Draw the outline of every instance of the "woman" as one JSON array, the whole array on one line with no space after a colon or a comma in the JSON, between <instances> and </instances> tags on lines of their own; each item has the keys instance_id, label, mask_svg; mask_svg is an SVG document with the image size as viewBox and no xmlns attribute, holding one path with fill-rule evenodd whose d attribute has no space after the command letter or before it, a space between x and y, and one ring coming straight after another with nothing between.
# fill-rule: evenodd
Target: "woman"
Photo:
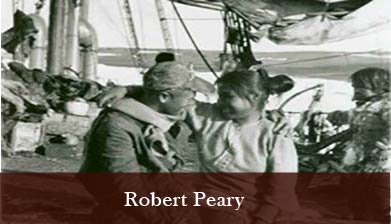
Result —
<instances>
[{"instance_id":1,"label":"woman","mask_svg":"<svg viewBox=\"0 0 391 224\"><path fill-rule=\"evenodd\" d=\"M265 118L264 108L269 95L282 93L292 88L294 82L288 77L282 75L270 78L264 68L257 71L240 70L227 73L217 80L219 98L217 104L213 105L207 104L199 105L196 110L196 116L191 116L200 152L201 170L207 173L231 173L218 175L205 175L205 180L200 187L204 191L209 195L234 194L245 196L247 205L241 212L231 213L225 210L209 208L203 209L201 217L204 223L208 222L213 223L272 223L277 216L285 212L293 212L298 206L294 189L296 181L295 174L285 174L289 173L296 173L298 168L298 159L292 138L273 133L274 123ZM263 178L261 173L275 173Z\"/></svg>"}]
</instances>

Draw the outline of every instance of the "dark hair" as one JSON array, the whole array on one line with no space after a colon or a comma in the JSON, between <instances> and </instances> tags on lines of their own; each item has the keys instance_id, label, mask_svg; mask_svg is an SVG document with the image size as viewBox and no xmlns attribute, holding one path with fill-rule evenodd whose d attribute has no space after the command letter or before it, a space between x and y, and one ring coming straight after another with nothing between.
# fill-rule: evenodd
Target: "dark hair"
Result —
<instances>
[{"instance_id":1,"label":"dark hair","mask_svg":"<svg viewBox=\"0 0 391 224\"><path fill-rule=\"evenodd\" d=\"M389 92L390 88L390 72L387 70L379 68L373 67L368 67L355 72L350 77L354 88L362 88L369 89L378 94Z\"/></svg>"},{"instance_id":2,"label":"dark hair","mask_svg":"<svg viewBox=\"0 0 391 224\"><path fill-rule=\"evenodd\" d=\"M292 89L294 85L294 81L289 77L285 75L278 75L273 77L269 77L268 72L264 69L261 68L256 71L249 70L245 69L238 70L231 72L225 74L217 80L217 84L225 85L229 85L233 87L235 91L244 96L251 94L257 94L262 91L265 95L280 94L288 91Z\"/></svg>"},{"instance_id":3,"label":"dark hair","mask_svg":"<svg viewBox=\"0 0 391 224\"><path fill-rule=\"evenodd\" d=\"M175 54L170 52L162 52L158 54L155 58L155 62L158 63L171 61L175 61Z\"/></svg>"},{"instance_id":4,"label":"dark hair","mask_svg":"<svg viewBox=\"0 0 391 224\"><path fill-rule=\"evenodd\" d=\"M281 94L288 91L292 89L294 85L294 81L289 77L285 75L278 75L274 77L269 77L268 72L264 69L261 68L255 71L244 69L226 73L217 80L217 85L223 85L228 86L239 95L242 97L247 98L252 94L256 94L262 96L261 101L265 101L270 95L275 94Z\"/></svg>"}]
</instances>

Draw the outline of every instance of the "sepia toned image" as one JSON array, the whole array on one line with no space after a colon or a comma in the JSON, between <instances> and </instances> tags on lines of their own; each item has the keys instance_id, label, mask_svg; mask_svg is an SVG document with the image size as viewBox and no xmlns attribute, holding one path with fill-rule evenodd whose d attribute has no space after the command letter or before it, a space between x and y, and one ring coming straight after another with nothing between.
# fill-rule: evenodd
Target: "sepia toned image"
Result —
<instances>
[{"instance_id":1,"label":"sepia toned image","mask_svg":"<svg viewBox=\"0 0 391 224\"><path fill-rule=\"evenodd\" d=\"M390 223L390 190L391 148L390 116L391 0L105 0L1 0L2 53L1 88L1 223L163 223L320 224L376 224Z\"/></svg>"}]
</instances>

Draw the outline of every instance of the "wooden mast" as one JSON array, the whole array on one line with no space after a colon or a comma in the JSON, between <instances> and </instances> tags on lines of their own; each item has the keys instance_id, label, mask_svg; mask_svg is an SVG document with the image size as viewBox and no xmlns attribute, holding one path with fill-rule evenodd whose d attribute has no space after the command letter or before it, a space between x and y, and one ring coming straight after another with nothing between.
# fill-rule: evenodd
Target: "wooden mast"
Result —
<instances>
[{"instance_id":1,"label":"wooden mast","mask_svg":"<svg viewBox=\"0 0 391 224\"><path fill-rule=\"evenodd\" d=\"M124 23L125 23L125 28L127 33L128 41L130 45L130 49L129 49L132 55L131 55L134 62L137 67L143 67L144 63L142 57L140 53L140 49L136 32L135 26L133 20L131 8L129 0L119 0L122 15Z\"/></svg>"},{"instance_id":2,"label":"wooden mast","mask_svg":"<svg viewBox=\"0 0 391 224\"><path fill-rule=\"evenodd\" d=\"M169 24L168 24L162 0L155 0L156 7L160 24L162 31L164 41L166 50L170 52L174 52L174 48L172 39L171 34L169 28Z\"/></svg>"}]
</instances>

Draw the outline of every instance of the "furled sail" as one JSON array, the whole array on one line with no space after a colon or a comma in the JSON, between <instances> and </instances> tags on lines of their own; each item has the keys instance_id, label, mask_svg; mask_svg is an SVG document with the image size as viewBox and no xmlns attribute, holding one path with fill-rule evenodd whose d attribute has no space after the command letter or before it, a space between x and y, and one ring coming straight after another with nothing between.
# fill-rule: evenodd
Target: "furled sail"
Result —
<instances>
[{"instance_id":1,"label":"furled sail","mask_svg":"<svg viewBox=\"0 0 391 224\"><path fill-rule=\"evenodd\" d=\"M391 28L391 14L384 8L391 8L391 1L387 0L375 0L351 13L341 18L325 13L324 15L309 16L301 21L282 27L275 26L270 29L268 38L273 41L280 44L301 44L305 45L312 44L321 44L327 42L333 42L364 35L384 29Z\"/></svg>"},{"instance_id":2,"label":"furled sail","mask_svg":"<svg viewBox=\"0 0 391 224\"><path fill-rule=\"evenodd\" d=\"M386 8L391 8L391 1L387 0L279 0L243 0L239 1L235 0L173 0L180 3L201 7L207 7L222 11L226 8L236 13L243 18L259 31L265 37L278 44L303 45L311 45L339 41L390 28L391 22L391 15ZM269 31L265 34L265 30Z\"/></svg>"}]
</instances>

